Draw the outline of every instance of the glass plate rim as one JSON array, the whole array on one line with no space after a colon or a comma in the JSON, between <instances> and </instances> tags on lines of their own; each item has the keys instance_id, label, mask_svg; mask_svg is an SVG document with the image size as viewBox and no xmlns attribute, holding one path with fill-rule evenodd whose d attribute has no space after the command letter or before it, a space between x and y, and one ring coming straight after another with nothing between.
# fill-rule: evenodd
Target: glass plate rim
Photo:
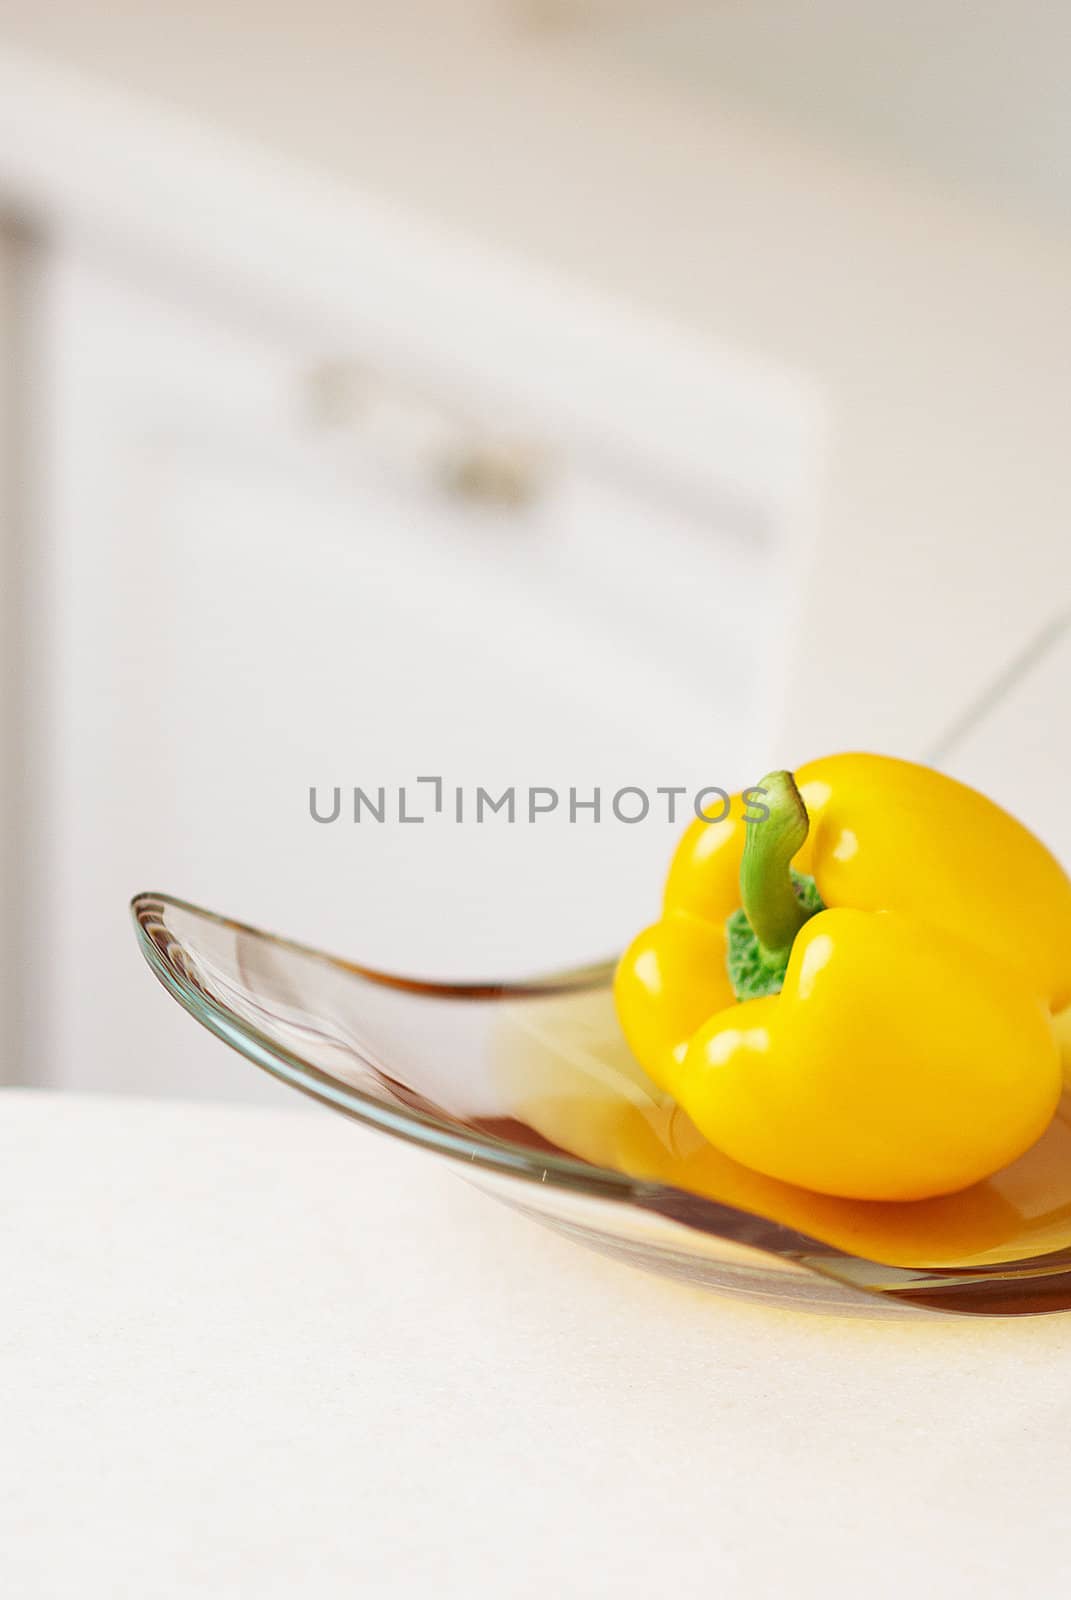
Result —
<instances>
[{"instance_id":1,"label":"glass plate rim","mask_svg":"<svg viewBox=\"0 0 1071 1600\"><path fill-rule=\"evenodd\" d=\"M143 891L131 898L130 908L142 954L156 977L178 1003L213 1034L280 1081L352 1119L465 1166L533 1184L557 1186L596 1199L634 1205L695 1231L797 1263L854 1289L933 1305L933 1292L945 1285L957 1296L990 1283L1065 1278L1071 1268L1071 1248L1008 1261L957 1266L900 1266L854 1253L773 1219L663 1182L635 1178L592 1163L526 1147L475 1129L450 1128L444 1121L414 1107L393 1108L354 1087L345 1085L273 1040L182 977L170 963L150 930L168 908L196 916L221 928L267 940L330 967L418 996L474 1000L507 999L580 991L606 981L616 963L608 961L528 980L440 983L383 972L161 891ZM860 1281L857 1269L880 1272L883 1281Z\"/></svg>"}]
</instances>

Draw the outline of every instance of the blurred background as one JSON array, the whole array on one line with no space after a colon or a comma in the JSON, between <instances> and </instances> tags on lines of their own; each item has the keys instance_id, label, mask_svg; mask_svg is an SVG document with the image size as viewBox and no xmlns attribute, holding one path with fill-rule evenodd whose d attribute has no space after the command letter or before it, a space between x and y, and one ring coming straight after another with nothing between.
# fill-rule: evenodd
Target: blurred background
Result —
<instances>
[{"instance_id":1,"label":"blurred background","mask_svg":"<svg viewBox=\"0 0 1071 1600\"><path fill-rule=\"evenodd\" d=\"M676 833L663 798L641 824L620 823L608 808L618 788L736 787L769 768L849 745L941 760L1037 825L1071 861L1064 716L1071 664L1063 618L1071 602L1071 107L1071 10L1036 0L573 0L215 1L0 0L0 913L3 1080L77 1088L270 1099L285 1093L194 1027L142 969L125 905L134 891L156 888L370 963L431 976L501 976L611 954L652 912ZM473 796L513 787L521 813L473 822ZM355 786L385 797L383 822L352 819ZM530 785L562 795L554 814L523 820ZM313 821L309 788L327 812L339 787L339 820ZM603 815L567 808L600 789Z\"/></svg>"}]
</instances>

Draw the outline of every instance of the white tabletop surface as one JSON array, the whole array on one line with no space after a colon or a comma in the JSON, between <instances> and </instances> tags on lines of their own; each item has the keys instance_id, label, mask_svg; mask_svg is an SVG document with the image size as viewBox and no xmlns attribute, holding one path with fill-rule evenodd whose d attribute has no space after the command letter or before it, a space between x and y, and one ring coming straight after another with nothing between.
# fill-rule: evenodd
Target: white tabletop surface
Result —
<instances>
[{"instance_id":1,"label":"white tabletop surface","mask_svg":"<svg viewBox=\"0 0 1071 1600\"><path fill-rule=\"evenodd\" d=\"M1067 1489L1071 1454L1071 1315L1012 1320L839 1320L735 1302L651 1277L581 1249L477 1193L446 1166L329 1114L9 1092L0 1095L0 1593L25 1600L88 1596L215 1597L565 1596L1058 1595L1071 1579Z\"/></svg>"}]
</instances>

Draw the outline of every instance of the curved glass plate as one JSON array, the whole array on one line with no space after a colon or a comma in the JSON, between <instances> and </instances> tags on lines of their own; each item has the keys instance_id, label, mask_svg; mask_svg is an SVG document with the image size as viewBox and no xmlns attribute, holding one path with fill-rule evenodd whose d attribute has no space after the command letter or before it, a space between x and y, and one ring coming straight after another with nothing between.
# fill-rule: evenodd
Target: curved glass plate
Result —
<instances>
[{"instance_id":1,"label":"curved glass plate","mask_svg":"<svg viewBox=\"0 0 1071 1600\"><path fill-rule=\"evenodd\" d=\"M1066 1098L1045 1138L1011 1167L960 1195L907 1204L856 1203L818 1196L743 1169L704 1142L682 1111L647 1079L626 1048L613 1015L609 964L520 984L435 985L379 973L158 894L143 894L132 905L142 951L160 981L202 1024L270 1073L327 1106L461 1163L481 1186L572 1236L644 1266L727 1291L822 1309L874 1311L876 1303L972 1313L1014 1314L1071 1308L1071 1103Z\"/></svg>"}]
</instances>

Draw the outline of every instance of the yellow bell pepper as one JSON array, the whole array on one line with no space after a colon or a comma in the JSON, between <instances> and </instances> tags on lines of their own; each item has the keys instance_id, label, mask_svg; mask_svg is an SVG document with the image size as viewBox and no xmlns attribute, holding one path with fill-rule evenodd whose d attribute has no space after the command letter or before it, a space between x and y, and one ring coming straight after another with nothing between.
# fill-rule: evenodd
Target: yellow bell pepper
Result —
<instances>
[{"instance_id":1,"label":"yellow bell pepper","mask_svg":"<svg viewBox=\"0 0 1071 1600\"><path fill-rule=\"evenodd\" d=\"M617 968L614 1000L627 1042L650 1077L675 1097L710 1143L756 1172L821 1193L858 1199L909 1200L955 1192L1011 1163L1045 1132L1061 1093L1061 1066L1052 1017L1071 1001L1071 881L1045 847L1014 818L974 790L922 766L875 755L843 754L776 774L734 799L726 821L692 823L669 869L662 919L635 939Z\"/></svg>"}]
</instances>

